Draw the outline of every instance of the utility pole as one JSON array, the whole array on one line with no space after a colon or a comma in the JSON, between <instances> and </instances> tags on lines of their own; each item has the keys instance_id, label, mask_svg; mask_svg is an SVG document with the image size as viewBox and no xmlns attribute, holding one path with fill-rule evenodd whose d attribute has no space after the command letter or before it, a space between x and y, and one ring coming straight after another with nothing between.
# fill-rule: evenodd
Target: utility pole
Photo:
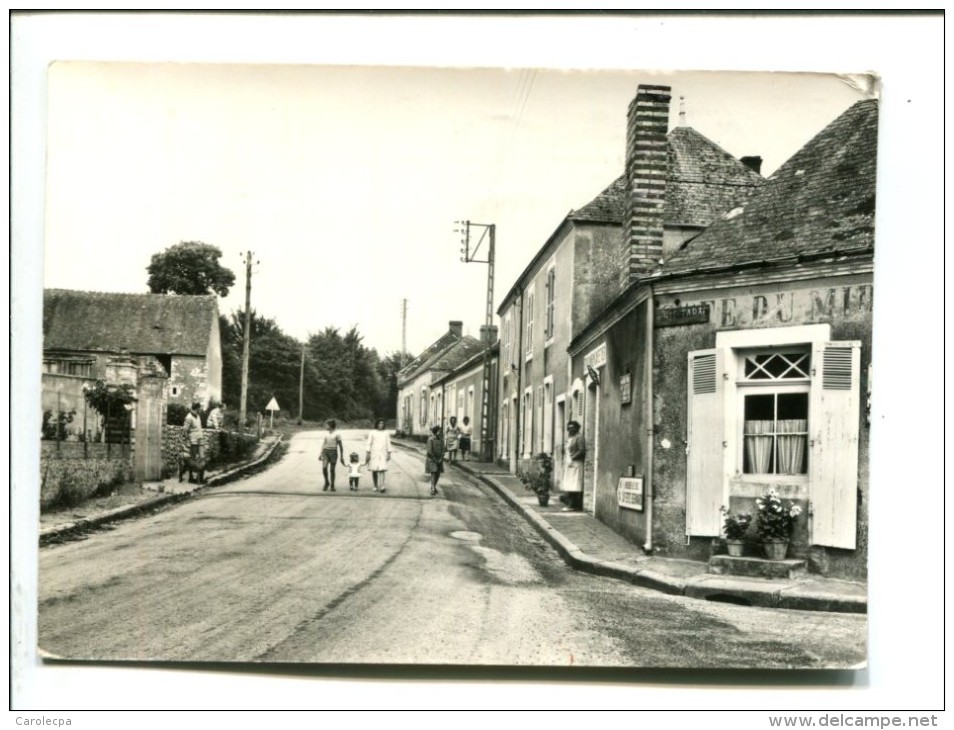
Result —
<instances>
[{"instance_id":1,"label":"utility pole","mask_svg":"<svg viewBox=\"0 0 954 730\"><path fill-rule=\"evenodd\" d=\"M459 227L455 231L461 233L461 261L465 263L487 263L486 324L488 334L493 326L493 301L495 254L495 224L483 224L466 221L456 221ZM490 423L492 390L495 385L491 370L491 343L487 342L484 350L481 416L481 455L493 461L494 456L495 430L495 423ZM472 251L470 247L471 237L471 228L482 229L481 235ZM483 260L476 258L481 246L486 239L488 244L487 258Z\"/></svg>"},{"instance_id":2,"label":"utility pole","mask_svg":"<svg viewBox=\"0 0 954 730\"><path fill-rule=\"evenodd\" d=\"M240 433L245 433L246 416L249 361L250 331L251 319L250 304L251 296L252 252L248 251L245 257L246 273L246 289L242 365L241 390L239 420Z\"/></svg>"},{"instance_id":3,"label":"utility pole","mask_svg":"<svg viewBox=\"0 0 954 730\"><path fill-rule=\"evenodd\" d=\"M400 359L401 367L405 367L406 339L407 304L407 300L406 298L402 300L402 343Z\"/></svg>"},{"instance_id":4,"label":"utility pole","mask_svg":"<svg viewBox=\"0 0 954 730\"><path fill-rule=\"evenodd\" d=\"M304 374L305 352L305 345L303 342L302 347L301 356L300 377L298 425L301 425L303 417L303 392Z\"/></svg>"}]
</instances>

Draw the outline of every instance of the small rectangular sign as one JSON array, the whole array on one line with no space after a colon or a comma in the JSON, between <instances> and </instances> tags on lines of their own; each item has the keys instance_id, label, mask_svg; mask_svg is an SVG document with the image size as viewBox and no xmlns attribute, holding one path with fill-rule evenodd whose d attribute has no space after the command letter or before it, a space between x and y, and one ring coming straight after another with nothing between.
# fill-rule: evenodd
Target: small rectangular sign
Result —
<instances>
[{"instance_id":1,"label":"small rectangular sign","mask_svg":"<svg viewBox=\"0 0 954 730\"><path fill-rule=\"evenodd\" d=\"M639 511L643 511L643 480L642 476L619 478L617 493L618 506L622 508L635 510Z\"/></svg>"},{"instance_id":2,"label":"small rectangular sign","mask_svg":"<svg viewBox=\"0 0 954 730\"><path fill-rule=\"evenodd\" d=\"M631 377L630 373L623 373L619 378L620 400L622 404L627 404L631 402Z\"/></svg>"},{"instance_id":3,"label":"small rectangular sign","mask_svg":"<svg viewBox=\"0 0 954 730\"><path fill-rule=\"evenodd\" d=\"M697 304L674 307L664 307L655 309L654 323L656 327L661 327L708 323L710 319L710 305L706 303Z\"/></svg>"}]
</instances>

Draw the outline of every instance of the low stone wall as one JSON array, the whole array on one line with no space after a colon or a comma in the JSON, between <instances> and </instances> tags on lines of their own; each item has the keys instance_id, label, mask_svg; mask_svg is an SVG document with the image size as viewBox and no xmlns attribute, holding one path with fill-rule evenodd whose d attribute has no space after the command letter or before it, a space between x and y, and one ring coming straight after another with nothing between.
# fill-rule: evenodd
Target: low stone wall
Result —
<instances>
[{"instance_id":1,"label":"low stone wall","mask_svg":"<svg viewBox=\"0 0 954 730\"><path fill-rule=\"evenodd\" d=\"M133 477L131 452L128 446L123 448L115 444L111 445L108 458L105 444L86 444L88 457L84 457L83 444L74 442L62 442L58 451L55 442L42 442L41 447L40 470L40 506L42 510L61 504L75 504L90 496L100 489L130 481Z\"/></svg>"}]
</instances>

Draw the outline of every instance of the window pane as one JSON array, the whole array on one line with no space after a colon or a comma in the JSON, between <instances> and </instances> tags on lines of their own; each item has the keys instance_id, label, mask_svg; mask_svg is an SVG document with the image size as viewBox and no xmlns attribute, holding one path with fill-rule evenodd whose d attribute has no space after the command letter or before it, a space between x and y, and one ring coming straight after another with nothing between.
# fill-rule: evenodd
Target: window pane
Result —
<instances>
[{"instance_id":1,"label":"window pane","mask_svg":"<svg viewBox=\"0 0 954 730\"><path fill-rule=\"evenodd\" d=\"M775 398L775 394L766 394L764 395L750 395L745 397L744 417L746 421L753 420L774 420L775 416L774 408Z\"/></svg>"},{"instance_id":2,"label":"window pane","mask_svg":"<svg viewBox=\"0 0 954 730\"><path fill-rule=\"evenodd\" d=\"M808 419L808 393L782 393L778 395L778 411L777 418L780 420L797 419Z\"/></svg>"}]
</instances>

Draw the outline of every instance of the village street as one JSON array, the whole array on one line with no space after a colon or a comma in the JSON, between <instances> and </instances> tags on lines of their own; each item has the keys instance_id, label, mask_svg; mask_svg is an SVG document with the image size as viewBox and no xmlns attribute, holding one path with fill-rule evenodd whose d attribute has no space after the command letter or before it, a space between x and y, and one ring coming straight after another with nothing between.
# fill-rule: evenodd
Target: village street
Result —
<instances>
[{"instance_id":1,"label":"village street","mask_svg":"<svg viewBox=\"0 0 954 730\"><path fill-rule=\"evenodd\" d=\"M266 471L236 483L203 491L195 499L148 517L127 521L82 540L40 550L39 645L46 654L69 659L269 662L660 667L848 667L865 661L865 615L772 610L713 603L666 595L569 569L552 549L491 490L453 470L442 476L440 496L430 497L420 456L398 449L391 462L386 495L372 493L370 475L363 475L358 493L348 491L346 470L339 465L336 493L321 491L318 432L295 435L283 459ZM362 450L366 432L342 431L346 453Z\"/></svg>"}]
</instances>

